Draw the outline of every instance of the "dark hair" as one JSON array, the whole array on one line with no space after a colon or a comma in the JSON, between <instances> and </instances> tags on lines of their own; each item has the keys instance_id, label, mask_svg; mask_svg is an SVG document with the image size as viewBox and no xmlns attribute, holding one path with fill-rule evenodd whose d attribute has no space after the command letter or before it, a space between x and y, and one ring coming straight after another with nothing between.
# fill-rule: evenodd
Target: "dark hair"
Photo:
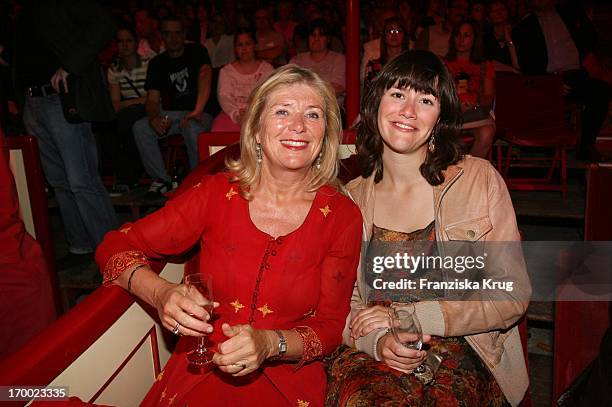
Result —
<instances>
[{"instance_id":1,"label":"dark hair","mask_svg":"<svg viewBox=\"0 0 612 407\"><path fill-rule=\"evenodd\" d=\"M402 29L403 35L403 42L402 46L403 50L409 50L409 44L410 36L406 28L402 19L397 16L386 18L384 22L383 31L380 40L380 60L383 66L388 62L388 52L386 43L385 38L386 32L391 25L396 25Z\"/></svg>"},{"instance_id":2,"label":"dark hair","mask_svg":"<svg viewBox=\"0 0 612 407\"><path fill-rule=\"evenodd\" d=\"M435 148L433 153L428 150L425 160L420 168L421 175L432 185L440 185L444 180L443 171L450 165L459 161L463 157L458 140L461 122L461 110L453 78L440 58L428 51L406 51L385 65L382 70L366 90L360 112L361 118L356 143L358 158L362 177L368 177L375 172L375 182L379 182L383 176L383 167L382 158L384 142L378 128L378 111L381 100L385 92L392 87L405 88L433 95L440 102L440 114L437 122L432 131L431 137L435 137Z\"/></svg>"},{"instance_id":3,"label":"dark hair","mask_svg":"<svg viewBox=\"0 0 612 407\"><path fill-rule=\"evenodd\" d=\"M185 29L185 23L183 19L182 18L175 15L169 15L161 19L160 26L160 28L162 24L170 22L179 22L184 31Z\"/></svg>"},{"instance_id":4,"label":"dark hair","mask_svg":"<svg viewBox=\"0 0 612 407\"><path fill-rule=\"evenodd\" d=\"M315 19L308 24L308 36L310 36L314 34L317 29L318 29L321 35L324 36L330 36L330 32L329 27L325 20L320 18L319 19Z\"/></svg>"},{"instance_id":5,"label":"dark hair","mask_svg":"<svg viewBox=\"0 0 612 407\"><path fill-rule=\"evenodd\" d=\"M462 25L469 25L473 30L474 38L469 60L474 64L480 64L485 62L483 41L479 26L475 21L467 19L461 21L453 27L449 40L449 46L446 58L449 61L455 61L457 58L457 52L455 38L459 32Z\"/></svg>"},{"instance_id":6,"label":"dark hair","mask_svg":"<svg viewBox=\"0 0 612 407\"><path fill-rule=\"evenodd\" d=\"M133 37L136 43L138 43L139 39L139 37L135 29L131 24L123 23L121 24L120 24L115 33L115 38L116 38L119 31L126 31L130 33Z\"/></svg>"},{"instance_id":7,"label":"dark hair","mask_svg":"<svg viewBox=\"0 0 612 407\"><path fill-rule=\"evenodd\" d=\"M234 46L235 46L239 35L248 35L255 44L256 42L256 36L255 32L252 28L248 27L240 27L235 31L234 36Z\"/></svg>"}]
</instances>

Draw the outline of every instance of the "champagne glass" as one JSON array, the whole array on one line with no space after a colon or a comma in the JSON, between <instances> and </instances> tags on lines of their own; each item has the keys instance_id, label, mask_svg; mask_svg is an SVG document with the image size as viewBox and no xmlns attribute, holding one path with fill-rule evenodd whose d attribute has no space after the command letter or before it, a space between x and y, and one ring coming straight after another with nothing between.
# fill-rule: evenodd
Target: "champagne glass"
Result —
<instances>
[{"instance_id":1,"label":"champagne glass","mask_svg":"<svg viewBox=\"0 0 612 407\"><path fill-rule=\"evenodd\" d=\"M421 324L418 319L414 308L414 304L408 303L399 308L389 308L389 325L391 328L391 333L396 341L407 348L417 350L423 349L423 332L421 328ZM423 363L415 368L412 372L418 379L427 384L432 383L437 366L430 367Z\"/></svg>"},{"instance_id":2,"label":"champagne glass","mask_svg":"<svg viewBox=\"0 0 612 407\"><path fill-rule=\"evenodd\" d=\"M185 277L185 283L187 287L187 295L200 305L203 306L210 316L209 321L212 319L213 311L213 294L212 275L208 274L203 274L197 273ZM198 337L197 347L187 354L187 359L191 364L200 366L213 362L205 343L206 336Z\"/></svg>"}]
</instances>

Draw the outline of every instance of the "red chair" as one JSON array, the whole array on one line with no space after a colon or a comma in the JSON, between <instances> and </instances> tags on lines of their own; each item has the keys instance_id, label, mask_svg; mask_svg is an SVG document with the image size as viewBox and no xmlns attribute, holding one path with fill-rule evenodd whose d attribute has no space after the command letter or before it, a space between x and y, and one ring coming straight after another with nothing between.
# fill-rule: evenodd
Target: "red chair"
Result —
<instances>
[{"instance_id":1,"label":"red chair","mask_svg":"<svg viewBox=\"0 0 612 407\"><path fill-rule=\"evenodd\" d=\"M31 136L19 136L17 137L4 137L0 138L4 143L1 147L9 150L11 165L19 197L21 217L29 234L40 244L48 266L53 296L58 316L62 313L61 299L55 261L54 249L48 215L48 205L47 196L45 192L44 177L40 161L40 155L36 139Z\"/></svg>"},{"instance_id":2,"label":"red chair","mask_svg":"<svg viewBox=\"0 0 612 407\"><path fill-rule=\"evenodd\" d=\"M582 372L598 354L602 338L606 330L610 325L610 301L559 301L555 303L553 390L553 401L557 399ZM612 214L609 209L612 198L612 164L591 164L588 169L587 190L584 237L585 241L612 241Z\"/></svg>"},{"instance_id":3,"label":"red chair","mask_svg":"<svg viewBox=\"0 0 612 407\"><path fill-rule=\"evenodd\" d=\"M498 165L510 189L527 190L561 190L564 199L567 193L567 149L573 147L577 141L577 132L572 128L566 117L567 106L563 98L563 81L558 75L528 76L501 74L496 77L496 116L497 136L507 144L505 154L502 153L502 142L497 145ZM534 168L545 168L549 165L544 177L529 176L525 177L509 176L510 169L521 167L528 170L529 174L534 174ZM560 170L560 182L553 182L556 168ZM530 149L530 156L520 155L526 148ZM533 153L551 151L552 155L537 155Z\"/></svg>"},{"instance_id":4,"label":"red chair","mask_svg":"<svg viewBox=\"0 0 612 407\"><path fill-rule=\"evenodd\" d=\"M219 150L232 144L239 142L240 138L240 132L202 132L198 138L198 147L199 161L202 162Z\"/></svg>"}]
</instances>

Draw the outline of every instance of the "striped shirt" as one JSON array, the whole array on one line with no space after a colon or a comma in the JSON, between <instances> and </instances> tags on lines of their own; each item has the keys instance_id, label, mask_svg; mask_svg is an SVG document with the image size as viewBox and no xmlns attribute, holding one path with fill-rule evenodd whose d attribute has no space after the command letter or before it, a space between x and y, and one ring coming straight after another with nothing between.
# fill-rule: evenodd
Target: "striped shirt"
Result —
<instances>
[{"instance_id":1,"label":"striped shirt","mask_svg":"<svg viewBox=\"0 0 612 407\"><path fill-rule=\"evenodd\" d=\"M141 59L141 65L129 71L124 68L120 70L116 64L111 65L108 71L108 80L109 84L118 84L120 88L120 95L123 100L137 98L146 94L144 87L146 78L149 59ZM134 86L140 94L139 96L134 89ZM133 85L130 84L130 80Z\"/></svg>"}]
</instances>

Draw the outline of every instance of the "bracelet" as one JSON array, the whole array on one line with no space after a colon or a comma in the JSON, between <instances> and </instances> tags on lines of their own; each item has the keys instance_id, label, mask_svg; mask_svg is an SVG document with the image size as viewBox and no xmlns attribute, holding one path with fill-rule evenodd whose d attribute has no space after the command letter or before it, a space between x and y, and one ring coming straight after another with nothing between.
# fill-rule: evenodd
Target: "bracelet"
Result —
<instances>
[{"instance_id":1,"label":"bracelet","mask_svg":"<svg viewBox=\"0 0 612 407\"><path fill-rule=\"evenodd\" d=\"M129 277L127 285L127 290L131 295L131 285L132 279L136 271L146 266L146 264L143 264L139 265L132 270Z\"/></svg>"}]
</instances>

